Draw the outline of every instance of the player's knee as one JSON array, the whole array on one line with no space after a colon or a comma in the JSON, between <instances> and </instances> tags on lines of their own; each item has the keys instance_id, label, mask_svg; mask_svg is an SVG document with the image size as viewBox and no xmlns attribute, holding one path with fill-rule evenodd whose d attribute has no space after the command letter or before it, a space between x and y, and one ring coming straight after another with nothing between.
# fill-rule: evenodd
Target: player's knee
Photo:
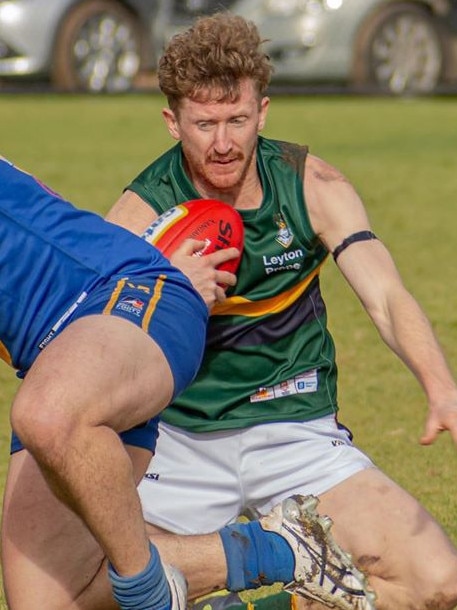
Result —
<instances>
[{"instance_id":1,"label":"player's knee","mask_svg":"<svg viewBox=\"0 0 457 610\"><path fill-rule=\"evenodd\" d=\"M457 554L452 557L448 557L449 561L438 561L436 567L427 572L424 576L422 587L424 587L423 598L421 608L437 610L451 610L457 606ZM436 563L431 559L430 564Z\"/></svg>"},{"instance_id":2,"label":"player's knee","mask_svg":"<svg viewBox=\"0 0 457 610\"><path fill-rule=\"evenodd\" d=\"M457 551L453 550L450 546L446 546L427 554L427 549L423 550L421 554L410 557L411 561L402 562L402 568L392 571L393 567L392 562L384 563L380 557L365 557L358 562L360 568L367 574L370 585L377 594L379 608L390 608L422 610L451 610L457 607Z\"/></svg>"},{"instance_id":3,"label":"player's knee","mask_svg":"<svg viewBox=\"0 0 457 610\"><path fill-rule=\"evenodd\" d=\"M42 401L33 399L26 393L19 393L13 404L11 412L11 422L13 429L25 447L35 456L47 455L50 457L54 454L65 453L69 436L74 428L74 424L66 413L64 409L56 409Z\"/></svg>"},{"instance_id":4,"label":"player's knee","mask_svg":"<svg viewBox=\"0 0 457 610\"><path fill-rule=\"evenodd\" d=\"M410 588L411 607L417 608L419 610L451 610L457 606L457 554L447 554L447 562L444 557L428 561L423 574L416 577Z\"/></svg>"}]
</instances>

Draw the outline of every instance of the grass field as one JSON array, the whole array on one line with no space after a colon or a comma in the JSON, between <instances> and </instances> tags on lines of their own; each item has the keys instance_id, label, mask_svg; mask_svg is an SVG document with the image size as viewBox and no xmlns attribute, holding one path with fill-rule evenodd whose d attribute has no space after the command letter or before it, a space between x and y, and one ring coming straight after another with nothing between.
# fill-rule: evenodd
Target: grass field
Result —
<instances>
[{"instance_id":1,"label":"grass field","mask_svg":"<svg viewBox=\"0 0 457 610\"><path fill-rule=\"evenodd\" d=\"M457 210L456 100L451 98L408 100L363 98L279 97L273 99L265 136L310 144L312 152L340 168L351 179L364 199L375 231L391 249L405 282L426 310L455 371L457 362L457 276L455 269ZM85 97L48 95L1 95L0 100L0 153L42 179L79 206L105 213L127 183L152 159L172 144L159 115L164 100L155 95ZM392 477L412 492L437 517L457 544L457 495L455 485L457 454L447 434L430 448L419 447L418 440L424 422L426 403L416 380L382 343L355 298L331 261L323 275L323 287L328 303L330 324L336 338L340 378L341 420L353 430L357 443ZM12 371L0 365L0 490L5 482L9 436L8 409L17 383ZM6 607L0 596L0 609Z\"/></svg>"}]
</instances>

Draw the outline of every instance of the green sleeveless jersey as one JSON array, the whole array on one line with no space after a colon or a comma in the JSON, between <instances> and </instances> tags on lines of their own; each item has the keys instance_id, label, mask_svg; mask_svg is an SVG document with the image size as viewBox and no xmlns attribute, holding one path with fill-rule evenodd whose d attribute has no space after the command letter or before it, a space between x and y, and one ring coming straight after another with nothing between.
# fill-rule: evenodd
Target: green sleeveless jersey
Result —
<instances>
[{"instance_id":1,"label":"green sleeveless jersey","mask_svg":"<svg viewBox=\"0 0 457 610\"><path fill-rule=\"evenodd\" d=\"M240 210L245 228L245 244L236 287L229 290L227 300L213 309L208 329L206 350L201 368L194 383L161 414L164 421L194 432L225 430L278 421L305 421L337 412L336 385L337 373L333 341L327 328L326 309L320 293L319 274L328 252L318 240L310 225L303 193L303 174L307 148L260 137L257 150L257 167L264 193L261 208L254 210ZM160 214L174 205L200 197L184 171L181 145L177 144L143 171L127 188L137 194Z\"/></svg>"}]
</instances>

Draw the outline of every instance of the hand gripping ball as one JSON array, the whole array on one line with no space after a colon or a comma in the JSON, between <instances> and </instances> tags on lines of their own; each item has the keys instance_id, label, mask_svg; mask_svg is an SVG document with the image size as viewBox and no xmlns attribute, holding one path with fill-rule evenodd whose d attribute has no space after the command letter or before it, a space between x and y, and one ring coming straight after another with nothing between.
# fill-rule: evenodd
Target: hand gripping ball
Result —
<instances>
[{"instance_id":1,"label":"hand gripping ball","mask_svg":"<svg viewBox=\"0 0 457 610\"><path fill-rule=\"evenodd\" d=\"M147 242L156 246L168 259L185 238L191 238L206 242L203 249L195 254L199 255L206 255L221 249L236 247L240 252L240 256L220 265L219 269L235 273L239 265L244 241L244 227L240 214L230 205L215 199L199 199L186 202L173 207L161 214L148 228L142 236Z\"/></svg>"}]
</instances>

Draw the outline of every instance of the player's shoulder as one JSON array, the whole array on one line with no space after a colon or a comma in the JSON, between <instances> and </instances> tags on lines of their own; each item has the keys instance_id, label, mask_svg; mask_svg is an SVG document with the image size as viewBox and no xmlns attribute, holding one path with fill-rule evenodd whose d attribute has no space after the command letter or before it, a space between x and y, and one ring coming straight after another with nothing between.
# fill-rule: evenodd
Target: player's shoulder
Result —
<instances>
[{"instance_id":1,"label":"player's shoulder","mask_svg":"<svg viewBox=\"0 0 457 610\"><path fill-rule=\"evenodd\" d=\"M347 183L348 181L344 174L336 167L325 160L309 153L306 158L306 174L308 182L314 182L326 184L326 183L343 182Z\"/></svg>"},{"instance_id":2,"label":"player's shoulder","mask_svg":"<svg viewBox=\"0 0 457 610\"><path fill-rule=\"evenodd\" d=\"M258 143L258 155L262 160L262 164L269 167L272 173L278 172L282 175L297 176L303 180L304 165L308 154L308 147L305 145L281 140L266 138L260 136Z\"/></svg>"},{"instance_id":3,"label":"player's shoulder","mask_svg":"<svg viewBox=\"0 0 457 610\"><path fill-rule=\"evenodd\" d=\"M258 149L261 155L279 157L285 160L289 160L292 158L299 160L304 160L309 152L308 146L301 144L277 139L267 138L259 135L258 142Z\"/></svg>"},{"instance_id":4,"label":"player's shoulder","mask_svg":"<svg viewBox=\"0 0 457 610\"><path fill-rule=\"evenodd\" d=\"M364 213L364 206L353 185L339 169L321 158L310 155L306 163L304 190L306 203L310 220L315 232L330 250L340 242L334 240L332 236L336 226L339 232L341 227L350 227L344 232L352 231L351 227L354 220L361 218Z\"/></svg>"}]
</instances>

